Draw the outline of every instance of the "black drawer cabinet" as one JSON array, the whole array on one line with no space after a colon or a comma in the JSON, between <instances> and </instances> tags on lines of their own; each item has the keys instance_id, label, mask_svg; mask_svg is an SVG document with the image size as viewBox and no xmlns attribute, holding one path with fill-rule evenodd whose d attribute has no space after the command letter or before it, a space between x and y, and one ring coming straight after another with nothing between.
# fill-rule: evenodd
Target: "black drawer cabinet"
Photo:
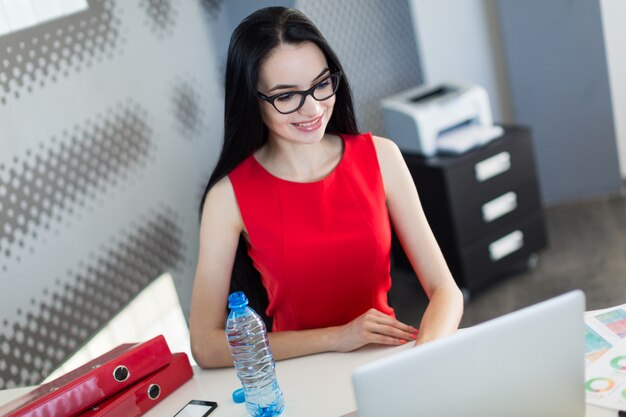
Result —
<instances>
[{"instance_id":1,"label":"black drawer cabinet","mask_svg":"<svg viewBox=\"0 0 626 417\"><path fill-rule=\"evenodd\" d=\"M544 215L540 198L530 131L523 127L506 127L504 135L481 148L458 156L440 156L429 158L403 153L404 157L417 188L426 216L451 270L460 287L470 292L481 288L527 264L536 252L547 245ZM392 251L395 267L412 269L398 241L394 238Z\"/></svg>"}]
</instances>

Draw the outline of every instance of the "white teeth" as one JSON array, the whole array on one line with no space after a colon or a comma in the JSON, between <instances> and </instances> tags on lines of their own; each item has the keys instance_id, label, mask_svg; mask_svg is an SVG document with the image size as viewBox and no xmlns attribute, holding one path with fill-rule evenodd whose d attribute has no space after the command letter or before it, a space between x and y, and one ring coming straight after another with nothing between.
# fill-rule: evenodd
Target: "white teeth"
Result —
<instances>
[{"instance_id":1,"label":"white teeth","mask_svg":"<svg viewBox=\"0 0 626 417\"><path fill-rule=\"evenodd\" d=\"M319 122L319 118L311 122L307 123L295 123L295 125L302 127L308 127L313 125Z\"/></svg>"}]
</instances>

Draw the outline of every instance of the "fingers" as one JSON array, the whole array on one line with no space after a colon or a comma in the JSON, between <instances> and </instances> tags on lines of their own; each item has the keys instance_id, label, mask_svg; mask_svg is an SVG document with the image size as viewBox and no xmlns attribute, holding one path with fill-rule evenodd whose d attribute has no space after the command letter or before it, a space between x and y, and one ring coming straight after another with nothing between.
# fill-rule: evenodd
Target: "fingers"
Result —
<instances>
[{"instance_id":1,"label":"fingers","mask_svg":"<svg viewBox=\"0 0 626 417\"><path fill-rule=\"evenodd\" d=\"M365 336L369 343L398 344L402 344L417 338L418 330L411 326L401 322L377 310L371 309L365 314L363 326Z\"/></svg>"},{"instance_id":2,"label":"fingers","mask_svg":"<svg viewBox=\"0 0 626 417\"><path fill-rule=\"evenodd\" d=\"M420 331L414 327L401 322L394 318L375 309L372 309L367 312L371 320L367 321L371 323L388 327L375 326L377 332L384 334L391 334L408 339L406 340L415 339L412 335L417 335Z\"/></svg>"},{"instance_id":3,"label":"fingers","mask_svg":"<svg viewBox=\"0 0 626 417\"><path fill-rule=\"evenodd\" d=\"M369 343L373 343L387 345L401 345L407 343L407 341L405 340L379 334L376 334L372 333L369 338Z\"/></svg>"},{"instance_id":4,"label":"fingers","mask_svg":"<svg viewBox=\"0 0 626 417\"><path fill-rule=\"evenodd\" d=\"M391 325L382 324L376 323L370 323L366 326L366 330L371 333L377 335L385 336L394 338L405 342L411 340L416 340L417 334L409 331L405 331Z\"/></svg>"},{"instance_id":5,"label":"fingers","mask_svg":"<svg viewBox=\"0 0 626 417\"><path fill-rule=\"evenodd\" d=\"M338 328L340 332L341 337L337 338L337 344L335 349L339 351L351 351L367 344L373 343L387 345L401 345L417 339L418 330L414 327L401 322L390 316L374 309L370 309L354 320Z\"/></svg>"}]
</instances>

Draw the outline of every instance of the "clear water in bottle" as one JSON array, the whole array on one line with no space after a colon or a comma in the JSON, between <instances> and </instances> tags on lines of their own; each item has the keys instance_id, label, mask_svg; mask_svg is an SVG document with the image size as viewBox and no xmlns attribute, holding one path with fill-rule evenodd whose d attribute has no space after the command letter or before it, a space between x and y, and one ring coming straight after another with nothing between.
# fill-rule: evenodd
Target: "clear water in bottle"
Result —
<instances>
[{"instance_id":1,"label":"clear water in bottle","mask_svg":"<svg viewBox=\"0 0 626 417\"><path fill-rule=\"evenodd\" d=\"M241 382L244 390L247 410L250 416L257 417L270 417L280 415L284 408L284 401L282 392L278 384L275 373L275 365L269 344L265 325L263 321L253 309L248 306L248 300L243 292L234 292L228 298L230 311L226 325L226 333L237 375Z\"/></svg>"}]
</instances>

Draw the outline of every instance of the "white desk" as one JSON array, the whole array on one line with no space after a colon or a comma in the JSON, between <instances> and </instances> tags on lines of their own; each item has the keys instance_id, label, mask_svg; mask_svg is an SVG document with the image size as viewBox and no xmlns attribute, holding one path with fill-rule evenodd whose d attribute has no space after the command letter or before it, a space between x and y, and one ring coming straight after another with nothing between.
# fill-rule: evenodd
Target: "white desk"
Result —
<instances>
[{"instance_id":1,"label":"white desk","mask_svg":"<svg viewBox=\"0 0 626 417\"><path fill-rule=\"evenodd\" d=\"M409 347L367 347L358 351L346 354L336 353L328 353L277 362L277 376L285 397L285 417L325 417L352 416L356 406L351 383L351 373L354 368L364 363ZM232 367L227 369L207 370L195 369L195 376L144 416L149 417L171 417L190 400L195 399L209 400L218 402L218 407L210 417L247 417L245 404L234 404L231 398L231 392L240 386L239 382ZM616 411L588 405L586 417L616 417ZM0 391L0 404L3 404L31 389L33 387Z\"/></svg>"}]
</instances>

